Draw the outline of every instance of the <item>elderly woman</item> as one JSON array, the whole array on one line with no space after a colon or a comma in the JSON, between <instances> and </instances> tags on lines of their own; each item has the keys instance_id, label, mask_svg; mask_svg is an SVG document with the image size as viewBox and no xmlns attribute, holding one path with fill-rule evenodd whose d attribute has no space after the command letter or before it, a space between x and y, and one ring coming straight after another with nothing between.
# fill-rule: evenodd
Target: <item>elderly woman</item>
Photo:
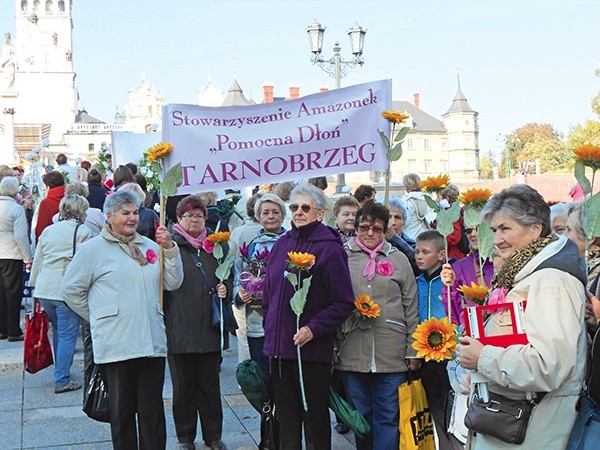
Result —
<instances>
[{"instance_id":1,"label":"elderly woman","mask_svg":"<svg viewBox=\"0 0 600 450\"><path fill-rule=\"evenodd\" d=\"M106 223L105 217L101 210L90 206L86 211L83 224L92 232L92 237L98 235ZM72 195L79 195L87 198L89 194L89 189L87 185L81 182L72 182L65 186L65 196ZM53 224L57 223L60 219L60 211L53 216Z\"/></svg>"},{"instance_id":2,"label":"elderly woman","mask_svg":"<svg viewBox=\"0 0 600 450\"><path fill-rule=\"evenodd\" d=\"M369 203L357 212L357 236L351 239L346 245L353 290L356 296L366 295L380 307L381 314L373 319L350 316L341 328L343 338L339 346L339 361L335 367L341 372L347 394L371 427L371 434L362 439L356 437L357 449L397 449L399 445L399 411L398 386L406 380L406 374L409 369L416 370L420 367L420 361L416 359L416 352L412 347L412 334L419 322L416 282L408 259L383 238L389 224L389 211L381 204ZM367 322L367 326L360 326L356 320Z\"/></svg>"},{"instance_id":3,"label":"elderly woman","mask_svg":"<svg viewBox=\"0 0 600 450\"><path fill-rule=\"evenodd\" d=\"M577 262L578 252L576 245L565 237L551 234L549 208L539 193L527 185L515 185L492 197L483 210L483 219L488 221L495 234L495 245L499 254L507 260L492 282L491 289L507 288L506 302L528 302L524 314L523 326L527 334L528 344L511 345L507 348L485 345L470 337L460 337L461 344L457 346L457 359L463 367L476 371L470 379L484 382L490 395L498 395L497 400L534 398L538 404L533 408L524 441L520 446L508 444L488 433L476 432L471 437L472 449L538 448L564 448L577 413L576 408L586 368L586 343L584 321L585 287L586 278ZM506 334L511 332L510 314L506 311L492 314L486 325L486 335ZM477 381L475 389L478 396L486 398ZM559 411L560 421L556 421Z\"/></svg>"},{"instance_id":4,"label":"elderly woman","mask_svg":"<svg viewBox=\"0 0 600 450\"><path fill-rule=\"evenodd\" d=\"M208 212L205 204L198 196L193 195L182 198L177 207L177 222L173 227L173 239L179 246L183 263L184 279L181 287L165 295L165 320L167 335L169 369L173 386L173 415L180 449L194 449L198 416L201 423L203 440L210 449L226 449L221 439L223 416L221 400L219 375L220 359L220 329L213 327L211 321L211 304L210 293L214 288L221 299L230 301L231 284L229 280L221 285L215 275L218 263L212 253L207 252L203 244L207 236L213 232L204 227Z\"/></svg>"},{"instance_id":5,"label":"elderly woman","mask_svg":"<svg viewBox=\"0 0 600 450\"><path fill-rule=\"evenodd\" d=\"M59 210L59 205L61 200L64 196L65 186L65 180L61 172L57 171L53 171L43 175L43 181L47 188L46 196L40 203L36 211L37 215L37 219L34 217L36 225L35 228L36 243L45 228L53 223L52 218Z\"/></svg>"},{"instance_id":6,"label":"elderly woman","mask_svg":"<svg viewBox=\"0 0 600 450\"><path fill-rule=\"evenodd\" d=\"M121 186L120 190L128 190L134 192L138 197L140 202L139 205L139 223L136 232L154 241L155 236L155 229L159 219L158 214L153 210L145 207L144 204L146 196L140 185L133 182Z\"/></svg>"},{"instance_id":7,"label":"elderly woman","mask_svg":"<svg viewBox=\"0 0 600 450\"><path fill-rule=\"evenodd\" d=\"M422 192L420 185L421 181L420 177L414 173L409 173L403 177L403 182L406 193L403 197L403 201L406 207L407 212L404 223L404 231L411 239L415 239L421 232L431 228L431 224L436 218L435 212L429 207L425 199L426 193Z\"/></svg>"},{"instance_id":8,"label":"elderly woman","mask_svg":"<svg viewBox=\"0 0 600 450\"><path fill-rule=\"evenodd\" d=\"M262 196L255 202L255 216L259 221L261 228L255 237L246 244L246 253L243 258L239 248L234 267L234 291L237 308L245 310L246 322L246 332L249 348L250 358L258 363L259 367L268 373L268 360L263 352L264 340L263 317L261 307L263 292L264 275L267 265L266 255L271 251L275 243L286 230L281 226L285 216L285 206L282 200L274 194L269 193Z\"/></svg>"},{"instance_id":9,"label":"elderly woman","mask_svg":"<svg viewBox=\"0 0 600 450\"><path fill-rule=\"evenodd\" d=\"M23 340L23 333L20 327L20 306L22 298L21 290L23 281L23 262L29 270L31 266L31 255L28 237L27 223L24 208L15 201L19 187L19 183L16 177L6 176L0 182L0 308L0 339L7 339L12 342Z\"/></svg>"},{"instance_id":10,"label":"elderly woman","mask_svg":"<svg viewBox=\"0 0 600 450\"><path fill-rule=\"evenodd\" d=\"M358 201L352 196L342 196L334 203L333 212L334 215L336 228L340 234L343 242L347 242L351 237L355 235L355 218L360 205Z\"/></svg>"},{"instance_id":11,"label":"elderly woman","mask_svg":"<svg viewBox=\"0 0 600 450\"><path fill-rule=\"evenodd\" d=\"M301 448L302 422L307 448L331 449L331 432L328 408L330 373L333 354L335 330L349 315L353 307L353 295L346 256L338 231L321 223L328 200L321 190L311 185L299 185L291 193L292 230L280 237L270 253L264 289L263 310L265 335L264 352L270 358L272 387L279 425L280 448L295 450ZM289 303L296 290L289 279L281 275L289 268L289 252L305 252L315 256L314 265L298 274L302 279L312 276L305 306L299 318L299 329L297 329L296 316ZM297 345L300 349L308 412L304 411L300 387L297 356Z\"/></svg>"},{"instance_id":12,"label":"elderly woman","mask_svg":"<svg viewBox=\"0 0 600 450\"><path fill-rule=\"evenodd\" d=\"M109 412L113 445L115 449L134 449L139 447L149 449L164 449L166 444L166 430L162 393L167 345L164 321L159 301L160 264L157 260L160 245L164 250L164 268L162 274L165 290L170 291L178 288L182 283L183 275L179 250L164 226L157 227L156 243L137 234L139 197L127 190L109 195L103 208L108 221L100 235L82 244L67 269L60 288L67 305L90 323L94 349L94 362L98 364L109 391Z\"/></svg>"},{"instance_id":13,"label":"elderly woman","mask_svg":"<svg viewBox=\"0 0 600 450\"><path fill-rule=\"evenodd\" d=\"M86 241L92 237L92 232L85 226L81 226L85 220L89 204L87 200L81 195L67 195L60 201L59 221L45 229L40 237L36 250L30 278L30 285L35 287L35 296L40 299L42 305L48 314L53 327L53 346L55 358L54 379L55 393L63 393L81 388L81 382L72 380L70 370L73 360L78 332L81 321L80 317L65 303L64 298L60 291L60 286L64 273L80 244Z\"/></svg>"},{"instance_id":14,"label":"elderly woman","mask_svg":"<svg viewBox=\"0 0 600 450\"><path fill-rule=\"evenodd\" d=\"M402 252L408 259L412 270L415 276L418 276L421 272L417 265L415 258L415 251L416 241L407 236L404 232L404 225L406 218L407 211L403 202L400 198L396 197L389 198L389 221L385 235L385 239L394 247Z\"/></svg>"},{"instance_id":15,"label":"elderly woman","mask_svg":"<svg viewBox=\"0 0 600 450\"><path fill-rule=\"evenodd\" d=\"M584 211L582 203L575 203L569 205L565 211L566 219L563 235L570 239L577 245L582 264L586 257L587 238L583 224L584 218ZM598 276L600 273L600 238L596 237L590 239L587 257L587 273L588 277L587 288L591 293L596 294L596 289L598 285Z\"/></svg>"}]
</instances>

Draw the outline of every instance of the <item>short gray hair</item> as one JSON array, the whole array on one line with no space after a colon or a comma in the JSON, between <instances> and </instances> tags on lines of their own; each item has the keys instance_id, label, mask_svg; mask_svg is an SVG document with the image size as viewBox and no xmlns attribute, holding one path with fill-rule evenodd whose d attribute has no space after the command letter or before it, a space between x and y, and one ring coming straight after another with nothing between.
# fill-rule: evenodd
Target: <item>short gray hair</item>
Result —
<instances>
[{"instance_id":1,"label":"short gray hair","mask_svg":"<svg viewBox=\"0 0 600 450\"><path fill-rule=\"evenodd\" d=\"M103 210L104 213L114 215L121 209L126 205L131 204L136 205L138 208L140 203L138 195L132 191L128 190L118 190L118 191L107 196L104 203Z\"/></svg>"},{"instance_id":2,"label":"short gray hair","mask_svg":"<svg viewBox=\"0 0 600 450\"><path fill-rule=\"evenodd\" d=\"M59 220L76 220L81 222L85 222L86 212L89 208L89 203L87 199L80 195L67 195L60 200L59 211Z\"/></svg>"},{"instance_id":3,"label":"short gray hair","mask_svg":"<svg viewBox=\"0 0 600 450\"><path fill-rule=\"evenodd\" d=\"M271 202L276 204L280 207L283 217L287 216L286 215L286 210L285 205L281 198L274 194L270 193L262 195L255 203L254 208L255 217L258 219L262 205L266 202Z\"/></svg>"},{"instance_id":4,"label":"short gray hair","mask_svg":"<svg viewBox=\"0 0 600 450\"><path fill-rule=\"evenodd\" d=\"M19 182L17 178L12 176L8 176L3 178L0 182L0 195L4 196L15 197L18 192L19 188Z\"/></svg>"},{"instance_id":5,"label":"short gray hair","mask_svg":"<svg viewBox=\"0 0 600 450\"><path fill-rule=\"evenodd\" d=\"M69 184L65 187L65 195L80 195L84 197L90 196L89 195L89 188L83 183L78 181L74 181Z\"/></svg>"},{"instance_id":6,"label":"short gray hair","mask_svg":"<svg viewBox=\"0 0 600 450\"><path fill-rule=\"evenodd\" d=\"M300 195L308 196L313 199L318 210L325 210L328 202L327 198L322 190L310 184L302 184L295 187L290 194L290 201L293 202L296 197Z\"/></svg>"},{"instance_id":7,"label":"short gray hair","mask_svg":"<svg viewBox=\"0 0 600 450\"><path fill-rule=\"evenodd\" d=\"M140 185L136 183L128 183L120 186L118 190L119 191L127 190L132 192L136 194L139 198L139 204L141 204L145 201L146 197L146 196L142 189Z\"/></svg>"},{"instance_id":8,"label":"short gray hair","mask_svg":"<svg viewBox=\"0 0 600 450\"><path fill-rule=\"evenodd\" d=\"M390 213L392 208L399 210L402 215L404 220L406 220L407 213L406 208L403 201L398 197L394 196L389 199L389 205Z\"/></svg>"},{"instance_id":9,"label":"short gray hair","mask_svg":"<svg viewBox=\"0 0 600 450\"><path fill-rule=\"evenodd\" d=\"M518 184L502 190L499 194L495 194L487 203L482 212L483 219L489 223L497 212L501 212L505 214L520 225L528 228L536 224L542 225L541 237L547 236L551 233L550 212L550 208L545 202L542 196L534 189L528 185L522 184Z\"/></svg>"}]
</instances>

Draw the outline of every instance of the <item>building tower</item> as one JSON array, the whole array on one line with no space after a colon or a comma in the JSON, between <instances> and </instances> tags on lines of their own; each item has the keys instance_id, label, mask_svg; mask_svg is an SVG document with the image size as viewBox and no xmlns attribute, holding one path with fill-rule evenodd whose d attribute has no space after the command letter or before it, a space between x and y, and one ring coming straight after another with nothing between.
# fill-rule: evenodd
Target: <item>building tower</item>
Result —
<instances>
[{"instance_id":1,"label":"building tower","mask_svg":"<svg viewBox=\"0 0 600 450\"><path fill-rule=\"evenodd\" d=\"M442 116L444 125L448 134L448 160L449 164L448 171L454 179L469 180L479 180L479 174L478 119L478 113L472 109L467 100L460 87L460 78L458 81L458 89L451 106Z\"/></svg>"},{"instance_id":2,"label":"building tower","mask_svg":"<svg viewBox=\"0 0 600 450\"><path fill-rule=\"evenodd\" d=\"M78 96L73 67L72 32L73 26L71 14L72 0L16 0L16 27L15 48L18 66L14 88L19 93L15 109L15 128L18 149L20 144L25 146L27 138L31 140L30 144L37 145L42 138L49 138L52 144L62 143L63 136L73 125L77 111L77 102Z\"/></svg>"}]
</instances>

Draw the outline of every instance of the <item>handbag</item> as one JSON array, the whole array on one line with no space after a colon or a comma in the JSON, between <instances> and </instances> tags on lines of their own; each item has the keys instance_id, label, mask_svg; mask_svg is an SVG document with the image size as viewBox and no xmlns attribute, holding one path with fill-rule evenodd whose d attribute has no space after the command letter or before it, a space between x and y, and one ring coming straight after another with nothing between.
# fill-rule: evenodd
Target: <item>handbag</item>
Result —
<instances>
[{"instance_id":1,"label":"handbag","mask_svg":"<svg viewBox=\"0 0 600 450\"><path fill-rule=\"evenodd\" d=\"M411 370L409 372L407 381L401 384L398 389L399 403L399 421L400 443L399 448L403 450L434 450L435 446L434 438L433 423L426 396L421 379L413 380Z\"/></svg>"},{"instance_id":2,"label":"handbag","mask_svg":"<svg viewBox=\"0 0 600 450\"><path fill-rule=\"evenodd\" d=\"M329 407L339 418L345 424L360 438L364 438L365 436L369 435L371 431L368 423L362 414L347 402L330 386L329 388L330 398L330 402Z\"/></svg>"},{"instance_id":3,"label":"handbag","mask_svg":"<svg viewBox=\"0 0 600 450\"><path fill-rule=\"evenodd\" d=\"M279 424L275 415L275 407L271 399L266 399L263 405L261 417L260 434L261 439L259 445L259 450L279 450Z\"/></svg>"},{"instance_id":4,"label":"handbag","mask_svg":"<svg viewBox=\"0 0 600 450\"><path fill-rule=\"evenodd\" d=\"M238 364L236 371L236 379L244 395L249 402L259 413L263 410L265 402L269 395L269 387L270 381L269 377L258 365L255 361L248 359Z\"/></svg>"},{"instance_id":5,"label":"handbag","mask_svg":"<svg viewBox=\"0 0 600 450\"><path fill-rule=\"evenodd\" d=\"M39 300L35 298L32 311L26 313L26 325L24 335L24 369L28 372L33 374L53 364L53 356L50 342L48 337L49 321L47 313L42 308Z\"/></svg>"},{"instance_id":6,"label":"handbag","mask_svg":"<svg viewBox=\"0 0 600 450\"><path fill-rule=\"evenodd\" d=\"M537 393L534 399L511 399L489 391L487 403L481 399L478 393L473 394L464 420L467 427L474 432L494 437L510 444L520 444L524 441L529 420L534 407L542 400L546 393Z\"/></svg>"},{"instance_id":7,"label":"handbag","mask_svg":"<svg viewBox=\"0 0 600 450\"><path fill-rule=\"evenodd\" d=\"M216 328L221 328L221 304L222 302L223 320L223 329L227 332L233 332L239 328L233 312L231 300L222 299L218 296L215 289L211 283L207 273L202 264L191 251L192 258L195 260L196 265L203 277L207 286L210 288L209 292L211 304L211 325Z\"/></svg>"},{"instance_id":8,"label":"handbag","mask_svg":"<svg viewBox=\"0 0 600 450\"><path fill-rule=\"evenodd\" d=\"M108 399L108 388L102 377L99 366L95 364L93 368L89 382L84 393L84 400L82 409L86 414L90 418L100 422L110 422Z\"/></svg>"}]
</instances>

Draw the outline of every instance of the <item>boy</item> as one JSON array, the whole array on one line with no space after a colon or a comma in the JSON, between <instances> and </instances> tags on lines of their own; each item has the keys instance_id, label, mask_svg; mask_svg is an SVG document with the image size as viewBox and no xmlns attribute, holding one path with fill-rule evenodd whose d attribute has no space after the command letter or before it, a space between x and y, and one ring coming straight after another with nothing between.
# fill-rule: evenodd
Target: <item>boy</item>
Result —
<instances>
[{"instance_id":1,"label":"boy","mask_svg":"<svg viewBox=\"0 0 600 450\"><path fill-rule=\"evenodd\" d=\"M440 277L442 265L445 261L444 238L437 230L427 230L420 233L416 239L415 257L418 267L422 272L417 278L419 316L420 322L433 317L441 319L447 316L446 308L442 298L442 290L444 286ZM445 411L448 394L451 388L446 369L447 361L439 362L432 360L423 364L420 370L420 375L426 394L430 411L434 420L438 437L440 450L455 450L462 449L463 445L451 434L447 432L445 421Z\"/></svg>"}]
</instances>

